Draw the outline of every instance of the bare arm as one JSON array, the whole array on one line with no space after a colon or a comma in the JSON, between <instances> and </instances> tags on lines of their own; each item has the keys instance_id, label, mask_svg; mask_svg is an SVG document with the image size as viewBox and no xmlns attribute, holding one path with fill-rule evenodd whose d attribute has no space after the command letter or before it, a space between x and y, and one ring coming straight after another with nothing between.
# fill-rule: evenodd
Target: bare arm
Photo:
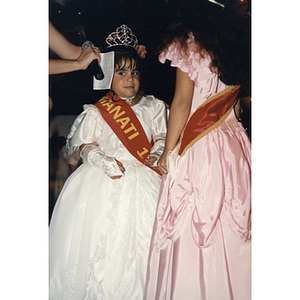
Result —
<instances>
[{"instance_id":1,"label":"bare arm","mask_svg":"<svg viewBox=\"0 0 300 300\"><path fill-rule=\"evenodd\" d=\"M79 70L85 70L94 59L97 59L100 64L101 59L99 53L98 47L92 47L86 46L82 51L80 46L75 46L62 36L52 24L53 23L49 22L49 48L53 51L63 59L49 59L49 75L55 74L66 73Z\"/></svg>"},{"instance_id":2,"label":"bare arm","mask_svg":"<svg viewBox=\"0 0 300 300\"><path fill-rule=\"evenodd\" d=\"M80 46L76 46L69 42L53 25L49 20L49 48L54 52L60 57L63 59L75 59L79 56L81 52L81 48Z\"/></svg>"},{"instance_id":3,"label":"bare arm","mask_svg":"<svg viewBox=\"0 0 300 300\"><path fill-rule=\"evenodd\" d=\"M101 58L98 52L97 47L93 47L87 46L80 52L79 58L78 56L76 60L56 59L50 59L49 62L49 74L57 74L70 72L78 70L85 70L94 59L97 59L100 64Z\"/></svg>"},{"instance_id":4,"label":"bare arm","mask_svg":"<svg viewBox=\"0 0 300 300\"><path fill-rule=\"evenodd\" d=\"M181 133L183 129L188 118L191 106L193 93L194 89L194 82L189 78L188 74L184 72L177 68L176 75L176 81L175 92L173 100L170 109L170 116L168 124L168 129L167 133L165 149L158 163L159 168L163 174L168 173L167 166L167 156L169 151L173 150L177 143Z\"/></svg>"},{"instance_id":5,"label":"bare arm","mask_svg":"<svg viewBox=\"0 0 300 300\"><path fill-rule=\"evenodd\" d=\"M79 64L76 60L66 60L54 59L50 59L49 62L49 74L51 75L65 73L72 72L78 70L82 69L81 68Z\"/></svg>"}]
</instances>

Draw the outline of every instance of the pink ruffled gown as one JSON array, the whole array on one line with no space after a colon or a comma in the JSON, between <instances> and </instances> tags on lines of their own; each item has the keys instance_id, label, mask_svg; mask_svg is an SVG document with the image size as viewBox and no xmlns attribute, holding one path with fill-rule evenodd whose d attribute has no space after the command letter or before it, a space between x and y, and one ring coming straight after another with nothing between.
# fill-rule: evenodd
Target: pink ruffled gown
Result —
<instances>
[{"instance_id":1,"label":"pink ruffled gown","mask_svg":"<svg viewBox=\"0 0 300 300\"><path fill-rule=\"evenodd\" d=\"M180 158L177 154L178 146L169 154L169 174L163 177L150 251L144 299L153 300L250 300L250 261L251 247L250 238L251 206L251 166L250 141L242 125L237 120L233 110L223 123L202 138L189 148L184 156ZM228 87L221 82L216 74L211 72L209 67L211 60L207 54L202 60L197 52L192 34L189 39L189 56L187 60L182 57L176 44L172 44L160 57L160 61L170 60L172 66L177 67L188 74L195 83L191 114L208 98Z\"/></svg>"}]
</instances>

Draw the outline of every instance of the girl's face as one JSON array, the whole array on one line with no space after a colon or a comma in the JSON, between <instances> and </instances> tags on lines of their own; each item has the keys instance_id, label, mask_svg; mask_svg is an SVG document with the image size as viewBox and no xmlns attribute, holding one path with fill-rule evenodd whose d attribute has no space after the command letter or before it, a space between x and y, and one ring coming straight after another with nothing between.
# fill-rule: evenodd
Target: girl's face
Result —
<instances>
[{"instance_id":1,"label":"girl's face","mask_svg":"<svg viewBox=\"0 0 300 300\"><path fill-rule=\"evenodd\" d=\"M140 81L139 79L140 75L139 71L136 68L136 64L134 61L130 63L131 62L124 62L123 60L122 67L116 66L115 69L114 76L112 82L112 88L111 88L118 96L126 98L129 98L137 94L139 89Z\"/></svg>"}]
</instances>

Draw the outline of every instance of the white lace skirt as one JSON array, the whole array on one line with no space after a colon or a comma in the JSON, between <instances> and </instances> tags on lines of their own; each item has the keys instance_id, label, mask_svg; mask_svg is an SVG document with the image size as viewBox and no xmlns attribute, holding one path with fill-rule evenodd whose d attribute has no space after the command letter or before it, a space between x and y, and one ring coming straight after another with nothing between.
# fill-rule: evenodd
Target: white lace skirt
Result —
<instances>
[{"instance_id":1,"label":"white lace skirt","mask_svg":"<svg viewBox=\"0 0 300 300\"><path fill-rule=\"evenodd\" d=\"M112 180L96 167L84 164L71 175L66 182L55 207L50 226L50 299L54 300L75 299L85 300L89 299L122 300L142 299L145 279L149 246L161 179L156 173L140 163L124 165L127 171L122 179Z\"/></svg>"}]
</instances>

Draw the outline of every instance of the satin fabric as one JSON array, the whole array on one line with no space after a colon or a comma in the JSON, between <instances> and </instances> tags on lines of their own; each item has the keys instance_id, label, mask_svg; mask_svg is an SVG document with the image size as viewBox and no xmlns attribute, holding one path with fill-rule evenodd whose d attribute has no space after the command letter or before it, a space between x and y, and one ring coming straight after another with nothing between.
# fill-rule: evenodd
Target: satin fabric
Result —
<instances>
[{"instance_id":1,"label":"satin fabric","mask_svg":"<svg viewBox=\"0 0 300 300\"><path fill-rule=\"evenodd\" d=\"M191 117L185 127L184 133L181 138L181 145L179 151L179 155L181 156L185 153L186 149L210 131L217 127L227 117L234 105L237 101L237 97L239 93L240 86L232 86L210 98L197 109Z\"/></svg>"},{"instance_id":2,"label":"satin fabric","mask_svg":"<svg viewBox=\"0 0 300 300\"><path fill-rule=\"evenodd\" d=\"M178 154L180 144L168 155L168 174L163 176L150 250L144 299L157 300L250 300L251 288L250 276L251 272L251 245L250 241L251 205L251 145L243 126L238 122L233 109L223 123L192 145L181 158ZM169 49L160 56L162 63L167 59L171 60L171 65L178 67L189 74L190 78L194 80L195 84L191 113L209 97L227 88L210 69L210 57L204 53L204 58L200 59L192 34L189 40L189 57L187 58L180 54L180 49L178 45L172 44Z\"/></svg>"},{"instance_id":3,"label":"satin fabric","mask_svg":"<svg viewBox=\"0 0 300 300\"><path fill-rule=\"evenodd\" d=\"M138 119L127 103L112 92L110 92L94 105L100 110L102 116L110 126L118 137L133 156L138 160L143 163L144 163L148 155L146 155L142 158L136 153L140 150L143 150L143 146L147 149L149 155L151 148L151 144L148 140L140 123ZM128 124L124 123L124 129L122 124L118 119L124 120L125 118ZM135 134L139 134L131 140L129 137ZM130 131L126 134L126 130L128 130L128 127ZM115 112L111 113L115 108L116 110ZM134 126L135 130L131 128ZM114 99L114 102L111 100Z\"/></svg>"},{"instance_id":4,"label":"satin fabric","mask_svg":"<svg viewBox=\"0 0 300 300\"><path fill-rule=\"evenodd\" d=\"M121 179L113 180L103 173L102 169L85 162L68 178L58 199L54 209L50 225L50 300L63 300L67 299L82 300L94 299L139 300L143 297L147 260L151 235L161 178L157 173L135 159L127 150L103 119L98 109L93 105L85 105L83 111L74 122L68 135L67 146L68 153L74 152L84 143L97 142L101 150L108 156L114 157L122 163L126 169L125 174ZM141 99L139 103L132 107L144 128L149 142L153 137L154 143L151 153L158 155L163 151L163 144L157 139L165 139L166 133L166 108L163 102L149 96Z\"/></svg>"}]
</instances>

